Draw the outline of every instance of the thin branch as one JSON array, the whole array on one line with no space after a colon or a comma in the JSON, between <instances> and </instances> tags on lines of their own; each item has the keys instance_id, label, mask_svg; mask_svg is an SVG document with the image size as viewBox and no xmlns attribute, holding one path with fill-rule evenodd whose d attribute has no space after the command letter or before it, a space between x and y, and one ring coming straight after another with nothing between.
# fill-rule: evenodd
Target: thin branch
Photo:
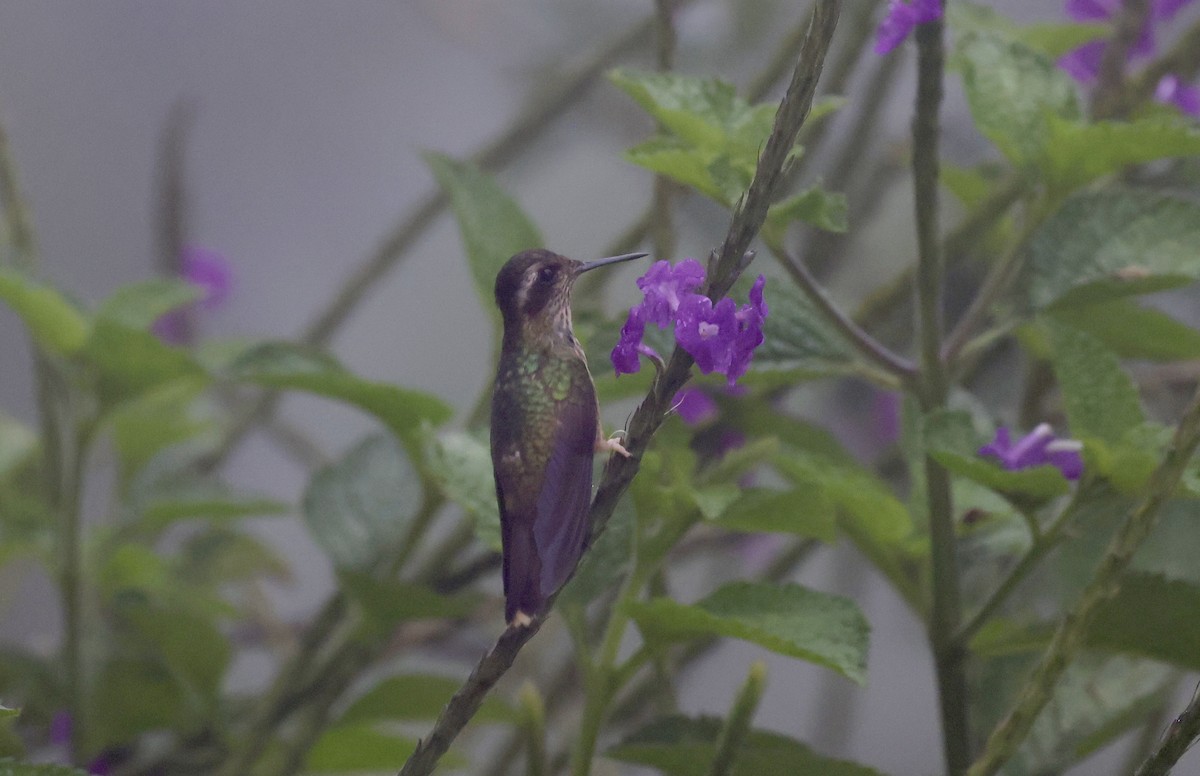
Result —
<instances>
[{"instance_id":1,"label":"thin branch","mask_svg":"<svg viewBox=\"0 0 1200 776\"><path fill-rule=\"evenodd\" d=\"M910 383L916 377L916 368L913 363L897 355L872 337L837 306L821 286L804 263L781 247L772 246L771 250L812 303L818 308L826 320L836 328L851 344L864 357L898 379L902 383Z\"/></svg>"},{"instance_id":2,"label":"thin branch","mask_svg":"<svg viewBox=\"0 0 1200 776\"><path fill-rule=\"evenodd\" d=\"M1113 538L1092 579L1084 590L1076 607L1062 619L1040 662L1022 688L1010 712L991 733L982 753L968 772L968 776L992 776L1011 758L1027 735L1038 715L1051 698L1057 682L1083 644L1086 633L1100 608L1116 591L1131 562L1133 554L1147 538L1160 512L1175 490L1189 461L1200 443L1200 390L1197 390L1178 427L1166 455L1150 478L1147 496L1129 516Z\"/></svg>"},{"instance_id":3,"label":"thin branch","mask_svg":"<svg viewBox=\"0 0 1200 776\"><path fill-rule=\"evenodd\" d=\"M944 406L948 389L948 377L941 355L944 265L939 234L939 117L943 91L944 65L944 28L941 18L917 28L918 72L916 107L913 123L913 170L918 259L916 274L917 335L921 368L920 400L926 413ZM928 454L924 462L930 532L933 593L929 630L937 674L944 750L947 770L952 776L962 773L970 762L969 715L964 651L953 640L961 619L961 602L956 537L949 473Z\"/></svg>"},{"instance_id":4,"label":"thin branch","mask_svg":"<svg viewBox=\"0 0 1200 776\"><path fill-rule=\"evenodd\" d=\"M1182 713L1171 722L1162 738L1161 745L1141 764L1134 776L1167 776L1173 767L1200 736L1200 687L1197 687L1190 702Z\"/></svg>"},{"instance_id":5,"label":"thin branch","mask_svg":"<svg viewBox=\"0 0 1200 776\"><path fill-rule=\"evenodd\" d=\"M710 295L717 299L727 291L743 268L742 257L765 219L766 210L790 148L810 108L817 83L840 11L840 0L821 0L814 9L807 37L789 87L777 113L773 130L760 157L759 166L742 206L737 209L708 287ZM401 776L416 776L429 773L479 707L487 693L512 664L522 647L536 634L544 619L536 618L530 626L506 629L441 713L429 736L422 740L400 772ZM625 444L632 457L610 457L589 514L596 535L602 531L639 467L640 459L651 438L665 418L676 392L690 377L691 358L677 346L666 369L632 417Z\"/></svg>"}]
</instances>

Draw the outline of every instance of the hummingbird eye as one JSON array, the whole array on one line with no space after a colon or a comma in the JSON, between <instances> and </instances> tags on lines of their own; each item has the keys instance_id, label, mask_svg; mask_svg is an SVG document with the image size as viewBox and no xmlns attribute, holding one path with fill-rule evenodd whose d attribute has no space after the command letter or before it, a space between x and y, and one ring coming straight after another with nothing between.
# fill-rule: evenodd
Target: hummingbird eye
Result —
<instances>
[{"instance_id":1,"label":"hummingbird eye","mask_svg":"<svg viewBox=\"0 0 1200 776\"><path fill-rule=\"evenodd\" d=\"M555 279L557 272L555 268L551 266L547 266L540 269L538 273L538 280L540 283L547 284L553 283Z\"/></svg>"}]
</instances>

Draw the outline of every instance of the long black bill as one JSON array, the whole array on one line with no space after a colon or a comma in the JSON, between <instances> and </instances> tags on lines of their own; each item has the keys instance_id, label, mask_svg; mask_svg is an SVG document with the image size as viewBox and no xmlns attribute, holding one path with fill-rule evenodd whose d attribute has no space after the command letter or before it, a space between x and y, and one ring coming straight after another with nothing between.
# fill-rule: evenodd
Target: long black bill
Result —
<instances>
[{"instance_id":1,"label":"long black bill","mask_svg":"<svg viewBox=\"0 0 1200 776\"><path fill-rule=\"evenodd\" d=\"M644 252L637 252L599 259L589 262L584 263L578 270L579 275L596 268L608 265L633 260L650 255Z\"/></svg>"}]
</instances>

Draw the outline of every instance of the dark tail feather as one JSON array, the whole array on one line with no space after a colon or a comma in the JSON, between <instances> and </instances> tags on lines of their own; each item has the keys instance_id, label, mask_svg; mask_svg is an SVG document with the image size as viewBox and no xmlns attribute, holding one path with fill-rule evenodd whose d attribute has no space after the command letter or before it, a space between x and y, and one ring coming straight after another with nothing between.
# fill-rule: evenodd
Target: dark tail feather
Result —
<instances>
[{"instance_id":1,"label":"dark tail feather","mask_svg":"<svg viewBox=\"0 0 1200 776\"><path fill-rule=\"evenodd\" d=\"M545 600L540 590L539 579L541 575L541 565L533 535L528 529L518 528L506 532L503 559L503 579L506 602L505 617L507 623L511 624L519 611L531 618L539 614Z\"/></svg>"}]
</instances>

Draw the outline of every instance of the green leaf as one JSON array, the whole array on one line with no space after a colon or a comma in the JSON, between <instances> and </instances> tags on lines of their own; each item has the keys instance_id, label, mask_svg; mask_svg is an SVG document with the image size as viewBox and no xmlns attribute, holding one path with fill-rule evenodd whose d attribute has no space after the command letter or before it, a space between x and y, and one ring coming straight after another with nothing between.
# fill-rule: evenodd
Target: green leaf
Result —
<instances>
[{"instance_id":1,"label":"green leaf","mask_svg":"<svg viewBox=\"0 0 1200 776\"><path fill-rule=\"evenodd\" d=\"M449 432L430 437L426 450L425 469L446 497L463 508L473 521L476 537L489 548L499 550L501 545L499 516L490 451L486 444L466 432Z\"/></svg>"},{"instance_id":2,"label":"green leaf","mask_svg":"<svg viewBox=\"0 0 1200 776\"><path fill-rule=\"evenodd\" d=\"M1105 601L1088 631L1087 643L1091 647L1154 659L1194 670L1200 669L1200 616L1200 587L1180 580L1170 580L1160 575L1133 573L1125 577L1116 595Z\"/></svg>"},{"instance_id":3,"label":"green leaf","mask_svg":"<svg viewBox=\"0 0 1200 776\"><path fill-rule=\"evenodd\" d=\"M195 482L172 490L148 501L140 507L142 523L149 530L157 532L178 521L192 519L217 520L230 520L244 517L274 515L287 513L291 508L288 504L259 495L238 493L218 482Z\"/></svg>"},{"instance_id":4,"label":"green leaf","mask_svg":"<svg viewBox=\"0 0 1200 776\"><path fill-rule=\"evenodd\" d=\"M1191 123L1175 118L1152 117L1129 121L1107 121L1091 123L1050 115L1043 160L1039 169L1049 184L1063 191L1077 188L1099 177L1120 171L1127 166L1166 158L1200 156L1200 131Z\"/></svg>"},{"instance_id":5,"label":"green leaf","mask_svg":"<svg viewBox=\"0 0 1200 776\"><path fill-rule=\"evenodd\" d=\"M0 776L87 776L87 772L67 766L48 764L37 764L18 762L9 758L2 758L0 762Z\"/></svg>"},{"instance_id":6,"label":"green leaf","mask_svg":"<svg viewBox=\"0 0 1200 776\"><path fill-rule=\"evenodd\" d=\"M1162 361L1188 360L1200 358L1200 332L1155 308L1143 307L1128 299L1117 299L1095 304L1064 307L1052 311L1053 317L1095 337L1122 358L1134 358Z\"/></svg>"},{"instance_id":7,"label":"green leaf","mask_svg":"<svg viewBox=\"0 0 1200 776\"><path fill-rule=\"evenodd\" d=\"M1093 303L1185 285L1200 277L1200 253L1194 249L1200 242L1200 206L1189 201L1146 191L1119 188L1083 192L1069 198L1037 231L1029 243L1025 289L1029 302L1035 309Z\"/></svg>"},{"instance_id":8,"label":"green leaf","mask_svg":"<svg viewBox=\"0 0 1200 776\"><path fill-rule=\"evenodd\" d=\"M1075 763L1091 754L1126 730L1145 722L1149 713L1161 705L1175 683L1170 668L1149 662L1085 651L1074 658L1055 687L1053 695L1013 758L1005 767L1005 774L1024 776L1065 772ZM1030 656L980 661L976 708L985 729L997 723L1010 708L1016 693L1028 675Z\"/></svg>"},{"instance_id":9,"label":"green leaf","mask_svg":"<svg viewBox=\"0 0 1200 776\"><path fill-rule=\"evenodd\" d=\"M104 402L111 405L131 399L167 383L186 379L205 380L204 372L187 351L168 346L150 332L130 327L109 319L98 318L83 351L84 356L99 372L99 391Z\"/></svg>"},{"instance_id":10,"label":"green leaf","mask_svg":"<svg viewBox=\"0 0 1200 776\"><path fill-rule=\"evenodd\" d=\"M664 598L628 603L628 612L638 623L640 629L649 639L678 640L710 635L726 636L753 642L773 651L825 666L861 684L865 683L869 625L855 604L848 599L814 591L795 584L774 585L765 583L735 582L723 587L696 604L686 605Z\"/></svg>"},{"instance_id":11,"label":"green leaf","mask_svg":"<svg viewBox=\"0 0 1200 776\"><path fill-rule=\"evenodd\" d=\"M271 544L253 535L218 525L199 531L184 542L174 564L177 576L185 582L217 589L224 589L228 586L242 581L270 578L284 583L291 579L290 567Z\"/></svg>"},{"instance_id":12,"label":"green leaf","mask_svg":"<svg viewBox=\"0 0 1200 776\"><path fill-rule=\"evenodd\" d=\"M333 359L318 351L287 343L266 343L252 348L237 360L228 371L228 378L272 388L300 390L351 404L374 416L386 425L405 445L413 456L420 448L420 430L423 424L441 425L451 417L452 409L439 399L429 394L364 379L346 370Z\"/></svg>"},{"instance_id":13,"label":"green leaf","mask_svg":"<svg viewBox=\"0 0 1200 776\"><path fill-rule=\"evenodd\" d=\"M1017 471L1007 471L995 463L976 456L970 456L946 450L933 450L930 455L949 471L1007 496L1028 498L1041 501L1069 493L1069 484L1058 469L1050 464Z\"/></svg>"},{"instance_id":14,"label":"green leaf","mask_svg":"<svg viewBox=\"0 0 1200 776\"><path fill-rule=\"evenodd\" d=\"M718 717L689 718L681 715L670 715L653 721L605 752L607 758L652 767L669 776L705 776L715 755L722 722ZM865 766L820 755L801 742L774 732L752 729L747 735L731 771L732 776L764 776L768 774L786 774L790 776L879 776L879 772Z\"/></svg>"},{"instance_id":15,"label":"green leaf","mask_svg":"<svg viewBox=\"0 0 1200 776\"><path fill-rule=\"evenodd\" d=\"M96 316L130 328L146 330L162 315L185 305L199 298L201 291L196 285L180 280L157 279L121 287L97 309Z\"/></svg>"},{"instance_id":16,"label":"green leaf","mask_svg":"<svg viewBox=\"0 0 1200 776\"><path fill-rule=\"evenodd\" d=\"M0 268L0 300L6 303L20 317L36 343L44 350L61 355L71 355L79 351L88 339L90 324L87 317L53 287L43 284L17 271Z\"/></svg>"},{"instance_id":17,"label":"green leaf","mask_svg":"<svg viewBox=\"0 0 1200 776\"><path fill-rule=\"evenodd\" d=\"M1047 319L1042 322L1053 353L1052 363L1063 395L1063 401L1073 437L1082 439L1095 438L1108 442L1120 442L1124 436L1142 423L1144 418L1136 388L1131 379L1123 370L1116 356L1094 337L1064 324Z\"/></svg>"},{"instance_id":18,"label":"green leaf","mask_svg":"<svg viewBox=\"0 0 1200 776\"><path fill-rule=\"evenodd\" d=\"M339 580L342 587L361 607L376 628L386 632L395 627L398 623L413 620L459 618L471 613L478 606L478 596L471 594L443 595L420 583L378 579L367 574L344 570L339 573Z\"/></svg>"},{"instance_id":19,"label":"green leaf","mask_svg":"<svg viewBox=\"0 0 1200 776\"><path fill-rule=\"evenodd\" d=\"M1047 114L1076 119L1079 115L1075 86L1051 58L1019 42L991 32L967 31L959 36L954 61L961 72L969 106L977 127L1013 163L1020 166L1031 165L1041 158L1048 139Z\"/></svg>"},{"instance_id":20,"label":"green leaf","mask_svg":"<svg viewBox=\"0 0 1200 776\"><path fill-rule=\"evenodd\" d=\"M792 451L783 453L776 458L775 465L783 476L798 485L820 489L841 511L843 518L884 544L895 544L908 538L912 531L912 522L907 509L883 482L870 473L855 466L845 465L806 453Z\"/></svg>"},{"instance_id":21,"label":"green leaf","mask_svg":"<svg viewBox=\"0 0 1200 776\"><path fill-rule=\"evenodd\" d=\"M117 607L119 619L132 627L142 641L151 645L173 678L185 688L187 696L201 703L215 703L222 679L232 656L232 648L224 636L208 618L182 608L148 605L142 601L122 606Z\"/></svg>"},{"instance_id":22,"label":"green leaf","mask_svg":"<svg viewBox=\"0 0 1200 776\"><path fill-rule=\"evenodd\" d=\"M425 153L424 158L449 199L456 218L473 279L483 307L499 318L494 301L494 287L497 273L511 256L525 250L541 247L545 245L539 231L516 202L489 177L472 164L434 153Z\"/></svg>"},{"instance_id":23,"label":"green leaf","mask_svg":"<svg viewBox=\"0 0 1200 776\"><path fill-rule=\"evenodd\" d=\"M326 551L336 568L348 570L368 570L397 546L420 499L418 480L411 464L398 444L390 436L372 435L361 442L338 461L315 474L309 484L303 500L304 519L317 543Z\"/></svg>"},{"instance_id":24,"label":"green leaf","mask_svg":"<svg viewBox=\"0 0 1200 776\"><path fill-rule=\"evenodd\" d=\"M713 522L720 527L736 531L785 533L815 538L831 543L836 537L836 511L832 500L818 488L798 488L782 491L759 488L752 488L747 490Z\"/></svg>"},{"instance_id":25,"label":"green leaf","mask_svg":"<svg viewBox=\"0 0 1200 776\"><path fill-rule=\"evenodd\" d=\"M558 599L557 607L585 606L604 592L617 586L624 580L632 565L635 524L635 513L629 499L622 499L618 504L604 531L591 545L582 558L575 574L566 584Z\"/></svg>"},{"instance_id":26,"label":"green leaf","mask_svg":"<svg viewBox=\"0 0 1200 776\"><path fill-rule=\"evenodd\" d=\"M1013 30L1015 38L1032 48L1056 60L1076 48L1091 41L1106 37L1112 33L1111 25L1101 23L1068 23L1046 22L1020 27Z\"/></svg>"},{"instance_id":27,"label":"green leaf","mask_svg":"<svg viewBox=\"0 0 1200 776\"><path fill-rule=\"evenodd\" d=\"M764 287L764 300L771 311L763 326L764 341L755 352L749 377L760 380L787 382L806 376L846 375L855 371L857 359L854 349L844 338L792 283L768 282Z\"/></svg>"},{"instance_id":28,"label":"green leaf","mask_svg":"<svg viewBox=\"0 0 1200 776\"><path fill-rule=\"evenodd\" d=\"M171 730L183 728L188 720L187 697L179 682L158 659L118 657L105 663L100 669L92 691L88 695L88 705L85 750L96 753L107 747L126 745L145 732L157 730Z\"/></svg>"},{"instance_id":29,"label":"green leaf","mask_svg":"<svg viewBox=\"0 0 1200 776\"><path fill-rule=\"evenodd\" d=\"M194 438L215 425L196 413L196 401L208 385L205 378L186 377L159 385L113 408L105 418L112 428L113 443L120 458L122 487L127 487L147 463L166 448Z\"/></svg>"},{"instance_id":30,"label":"green leaf","mask_svg":"<svg viewBox=\"0 0 1200 776\"><path fill-rule=\"evenodd\" d=\"M626 160L647 170L667 177L702 194L727 207L731 206L748 186L752 176L746 176L746 170L729 164L728 159L717 154L696 149L679 138L671 136L658 136L650 139L628 150L625 154Z\"/></svg>"},{"instance_id":31,"label":"green leaf","mask_svg":"<svg viewBox=\"0 0 1200 776\"><path fill-rule=\"evenodd\" d=\"M30 457L38 448L38 439L35 433L23 424L4 413L0 411L0 479Z\"/></svg>"},{"instance_id":32,"label":"green leaf","mask_svg":"<svg viewBox=\"0 0 1200 776\"><path fill-rule=\"evenodd\" d=\"M411 739L382 732L369 725L339 725L324 731L312 746L306 759L305 769L307 773L373 773L396 770L415 750L417 742Z\"/></svg>"},{"instance_id":33,"label":"green leaf","mask_svg":"<svg viewBox=\"0 0 1200 776\"><path fill-rule=\"evenodd\" d=\"M385 678L355 700L339 719L339 725L359 724L383 721L415 721L434 720L462 684L461 678L420 674L405 674ZM492 693L483 699L478 711L472 718L473 723L511 723L515 710Z\"/></svg>"},{"instance_id":34,"label":"green leaf","mask_svg":"<svg viewBox=\"0 0 1200 776\"><path fill-rule=\"evenodd\" d=\"M0 703L0 719L16 718L20 713L20 709L16 709L7 707Z\"/></svg>"},{"instance_id":35,"label":"green leaf","mask_svg":"<svg viewBox=\"0 0 1200 776\"><path fill-rule=\"evenodd\" d=\"M781 240L787 227L795 221L801 221L824 230L842 233L848 229L848 204L844 194L827 192L816 185L800 193L787 198L771 206L768 212L767 219L763 227L763 234L768 243Z\"/></svg>"}]
</instances>

